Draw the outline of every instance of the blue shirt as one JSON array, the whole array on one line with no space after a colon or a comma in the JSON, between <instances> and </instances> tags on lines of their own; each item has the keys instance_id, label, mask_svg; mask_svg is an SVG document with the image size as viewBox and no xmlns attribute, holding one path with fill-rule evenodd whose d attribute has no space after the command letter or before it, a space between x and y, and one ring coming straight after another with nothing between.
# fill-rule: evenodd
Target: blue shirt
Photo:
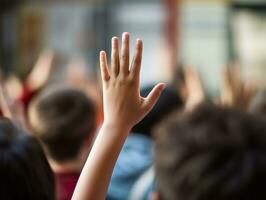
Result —
<instances>
[{"instance_id":1,"label":"blue shirt","mask_svg":"<svg viewBox=\"0 0 266 200\"><path fill-rule=\"evenodd\" d=\"M127 199L134 184L143 173L152 166L153 160L153 155L152 151L153 145L151 138L141 134L134 133L129 135L123 147L115 166L107 194L107 200L125 200Z\"/></svg>"}]
</instances>

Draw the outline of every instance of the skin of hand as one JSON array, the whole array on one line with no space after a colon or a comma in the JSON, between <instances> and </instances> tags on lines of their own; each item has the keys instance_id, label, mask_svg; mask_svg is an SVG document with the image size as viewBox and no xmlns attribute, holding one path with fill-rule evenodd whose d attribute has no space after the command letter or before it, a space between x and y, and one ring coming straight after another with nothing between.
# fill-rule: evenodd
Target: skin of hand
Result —
<instances>
[{"instance_id":1,"label":"skin of hand","mask_svg":"<svg viewBox=\"0 0 266 200\"><path fill-rule=\"evenodd\" d=\"M238 93L240 92L241 88L241 81L240 72L239 68L231 67L229 68L225 68L225 69L222 74L222 78L223 82L222 83L221 96L221 100L222 104L227 106L231 106L235 105L237 97L239 96Z\"/></svg>"},{"instance_id":2,"label":"skin of hand","mask_svg":"<svg viewBox=\"0 0 266 200\"><path fill-rule=\"evenodd\" d=\"M250 102L257 90L257 88L253 83L249 82L244 82L241 78L241 71L239 66L229 66L231 67L225 69L222 77L223 82L221 92L221 101L222 105L229 106L234 106L245 110L247 109Z\"/></svg>"},{"instance_id":3,"label":"skin of hand","mask_svg":"<svg viewBox=\"0 0 266 200\"><path fill-rule=\"evenodd\" d=\"M143 118L150 111L157 101L162 91L165 87L163 83L157 84L146 98L140 96L139 79L140 81L140 71L143 45L139 38L136 43L134 55L131 66L129 62L129 33L124 33L122 39L121 56L119 56L119 39L116 37L112 38L111 66L109 69L107 62L106 53L101 50L100 57L100 63L103 88L104 120L103 124L96 139L86 163L81 174L72 198L74 200L101 200L105 199L113 168L126 138L131 128Z\"/></svg>"},{"instance_id":4,"label":"skin of hand","mask_svg":"<svg viewBox=\"0 0 266 200\"><path fill-rule=\"evenodd\" d=\"M7 77L7 79L3 80L2 87L4 87L7 94L10 98L14 99L18 99L22 96L23 90L23 84L15 74L12 75Z\"/></svg>"},{"instance_id":5,"label":"skin of hand","mask_svg":"<svg viewBox=\"0 0 266 200\"><path fill-rule=\"evenodd\" d=\"M1 80L0 87L0 105L3 116L7 118L12 119L13 115L12 117L12 113L8 105L7 100L6 93L5 93L2 81Z\"/></svg>"},{"instance_id":6,"label":"skin of hand","mask_svg":"<svg viewBox=\"0 0 266 200\"><path fill-rule=\"evenodd\" d=\"M23 105L16 99L10 97L6 89L5 85L1 80L0 83L0 106L3 116L4 117L8 118L19 125L20 127L25 129L26 130L27 130L25 113Z\"/></svg>"},{"instance_id":7,"label":"skin of hand","mask_svg":"<svg viewBox=\"0 0 266 200\"><path fill-rule=\"evenodd\" d=\"M101 68L101 72L103 79L103 92L104 114L105 119L103 120L107 123L111 123L120 124L120 126L125 126L129 128L137 123L150 111L156 102L164 86L163 84L157 84L146 99L140 96L140 89L139 85L140 77L140 70L142 55L142 41L138 39L136 42L135 50L135 54L131 65L129 70L129 34L125 33L123 36L123 40L121 56L121 60L119 60L119 54L118 50L119 44L118 38L114 37L112 40L112 51L111 72L108 67L106 56L105 52L101 52L100 57Z\"/></svg>"},{"instance_id":8,"label":"skin of hand","mask_svg":"<svg viewBox=\"0 0 266 200\"><path fill-rule=\"evenodd\" d=\"M186 110L193 110L198 104L202 103L205 99L205 93L202 82L200 78L200 76L197 70L190 67L186 67L184 70L185 80L185 84L187 96L186 103L185 108L186 106Z\"/></svg>"},{"instance_id":9,"label":"skin of hand","mask_svg":"<svg viewBox=\"0 0 266 200\"><path fill-rule=\"evenodd\" d=\"M49 78L52 68L53 65L52 64L54 55L53 54L50 50L44 50L40 55L35 66L33 68L31 72L27 78L26 81L27 86L32 90L35 91L39 89L44 86L47 82Z\"/></svg>"}]
</instances>

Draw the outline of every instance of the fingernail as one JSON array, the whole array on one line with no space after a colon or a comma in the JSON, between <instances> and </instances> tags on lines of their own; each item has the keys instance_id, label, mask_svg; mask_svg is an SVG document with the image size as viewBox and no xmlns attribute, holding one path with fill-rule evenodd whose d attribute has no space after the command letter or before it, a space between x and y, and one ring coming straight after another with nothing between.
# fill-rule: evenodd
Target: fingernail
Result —
<instances>
[{"instance_id":1,"label":"fingernail","mask_svg":"<svg viewBox=\"0 0 266 200\"><path fill-rule=\"evenodd\" d=\"M141 44L142 42L142 40L138 38L137 37L136 42L137 44Z\"/></svg>"},{"instance_id":2,"label":"fingernail","mask_svg":"<svg viewBox=\"0 0 266 200\"><path fill-rule=\"evenodd\" d=\"M112 43L113 47L118 47L118 37L113 37L112 39Z\"/></svg>"},{"instance_id":3,"label":"fingernail","mask_svg":"<svg viewBox=\"0 0 266 200\"><path fill-rule=\"evenodd\" d=\"M114 36L113 38L112 36L112 41L114 41L118 39L118 37Z\"/></svg>"},{"instance_id":4,"label":"fingernail","mask_svg":"<svg viewBox=\"0 0 266 200\"><path fill-rule=\"evenodd\" d=\"M129 37L129 33L128 32L124 32L122 35L122 36L124 39Z\"/></svg>"},{"instance_id":5,"label":"fingernail","mask_svg":"<svg viewBox=\"0 0 266 200\"><path fill-rule=\"evenodd\" d=\"M105 51L101 50L103 51L100 51L100 56L102 60L105 56Z\"/></svg>"}]
</instances>

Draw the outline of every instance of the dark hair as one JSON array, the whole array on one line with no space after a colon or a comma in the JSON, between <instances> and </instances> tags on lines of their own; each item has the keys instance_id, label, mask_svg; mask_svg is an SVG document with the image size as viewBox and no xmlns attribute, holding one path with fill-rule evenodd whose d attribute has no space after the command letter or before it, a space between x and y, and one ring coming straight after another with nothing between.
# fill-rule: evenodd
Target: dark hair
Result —
<instances>
[{"instance_id":1,"label":"dark hair","mask_svg":"<svg viewBox=\"0 0 266 200\"><path fill-rule=\"evenodd\" d=\"M70 88L61 88L45 92L36 98L30 106L29 113L30 124L34 133L40 140L43 144L48 156L57 161L61 162L70 160L76 158L80 151L81 147L86 139L93 136L96 123L96 109L93 102L82 92L78 90Z\"/></svg>"},{"instance_id":2,"label":"dark hair","mask_svg":"<svg viewBox=\"0 0 266 200\"><path fill-rule=\"evenodd\" d=\"M236 200L265 199L266 171L266 131L265 120L234 109L224 108L219 108L215 106L206 104L200 106L193 112L182 115L175 114L168 119L164 123L157 131L156 136L155 159L156 177L158 184L158 189L163 199L170 200Z\"/></svg>"},{"instance_id":3,"label":"dark hair","mask_svg":"<svg viewBox=\"0 0 266 200\"><path fill-rule=\"evenodd\" d=\"M52 200L55 196L54 179L53 174L41 146L36 139L16 127L7 119L0 119L0 175L1 179L0 184L0 199L11 200L23 199L32 200Z\"/></svg>"},{"instance_id":4,"label":"dark hair","mask_svg":"<svg viewBox=\"0 0 266 200\"><path fill-rule=\"evenodd\" d=\"M132 131L136 133L139 133L144 134L148 136L151 136L152 129L166 117L172 112L177 109L182 107L183 103L181 98L178 93L174 88L168 86L163 90L159 99L149 114L142 120L136 125L133 127ZM141 90L141 94L142 96L146 96L149 94L153 87L151 86L147 86L149 87L146 87Z\"/></svg>"}]
</instances>

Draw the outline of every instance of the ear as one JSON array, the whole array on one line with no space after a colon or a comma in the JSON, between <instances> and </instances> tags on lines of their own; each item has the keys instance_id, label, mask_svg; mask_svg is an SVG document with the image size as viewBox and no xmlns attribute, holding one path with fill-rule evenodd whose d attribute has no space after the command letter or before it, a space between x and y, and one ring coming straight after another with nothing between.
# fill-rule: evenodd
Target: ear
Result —
<instances>
[{"instance_id":1,"label":"ear","mask_svg":"<svg viewBox=\"0 0 266 200\"><path fill-rule=\"evenodd\" d=\"M159 193L156 191L155 191L151 193L149 197L149 200L161 200Z\"/></svg>"}]
</instances>

